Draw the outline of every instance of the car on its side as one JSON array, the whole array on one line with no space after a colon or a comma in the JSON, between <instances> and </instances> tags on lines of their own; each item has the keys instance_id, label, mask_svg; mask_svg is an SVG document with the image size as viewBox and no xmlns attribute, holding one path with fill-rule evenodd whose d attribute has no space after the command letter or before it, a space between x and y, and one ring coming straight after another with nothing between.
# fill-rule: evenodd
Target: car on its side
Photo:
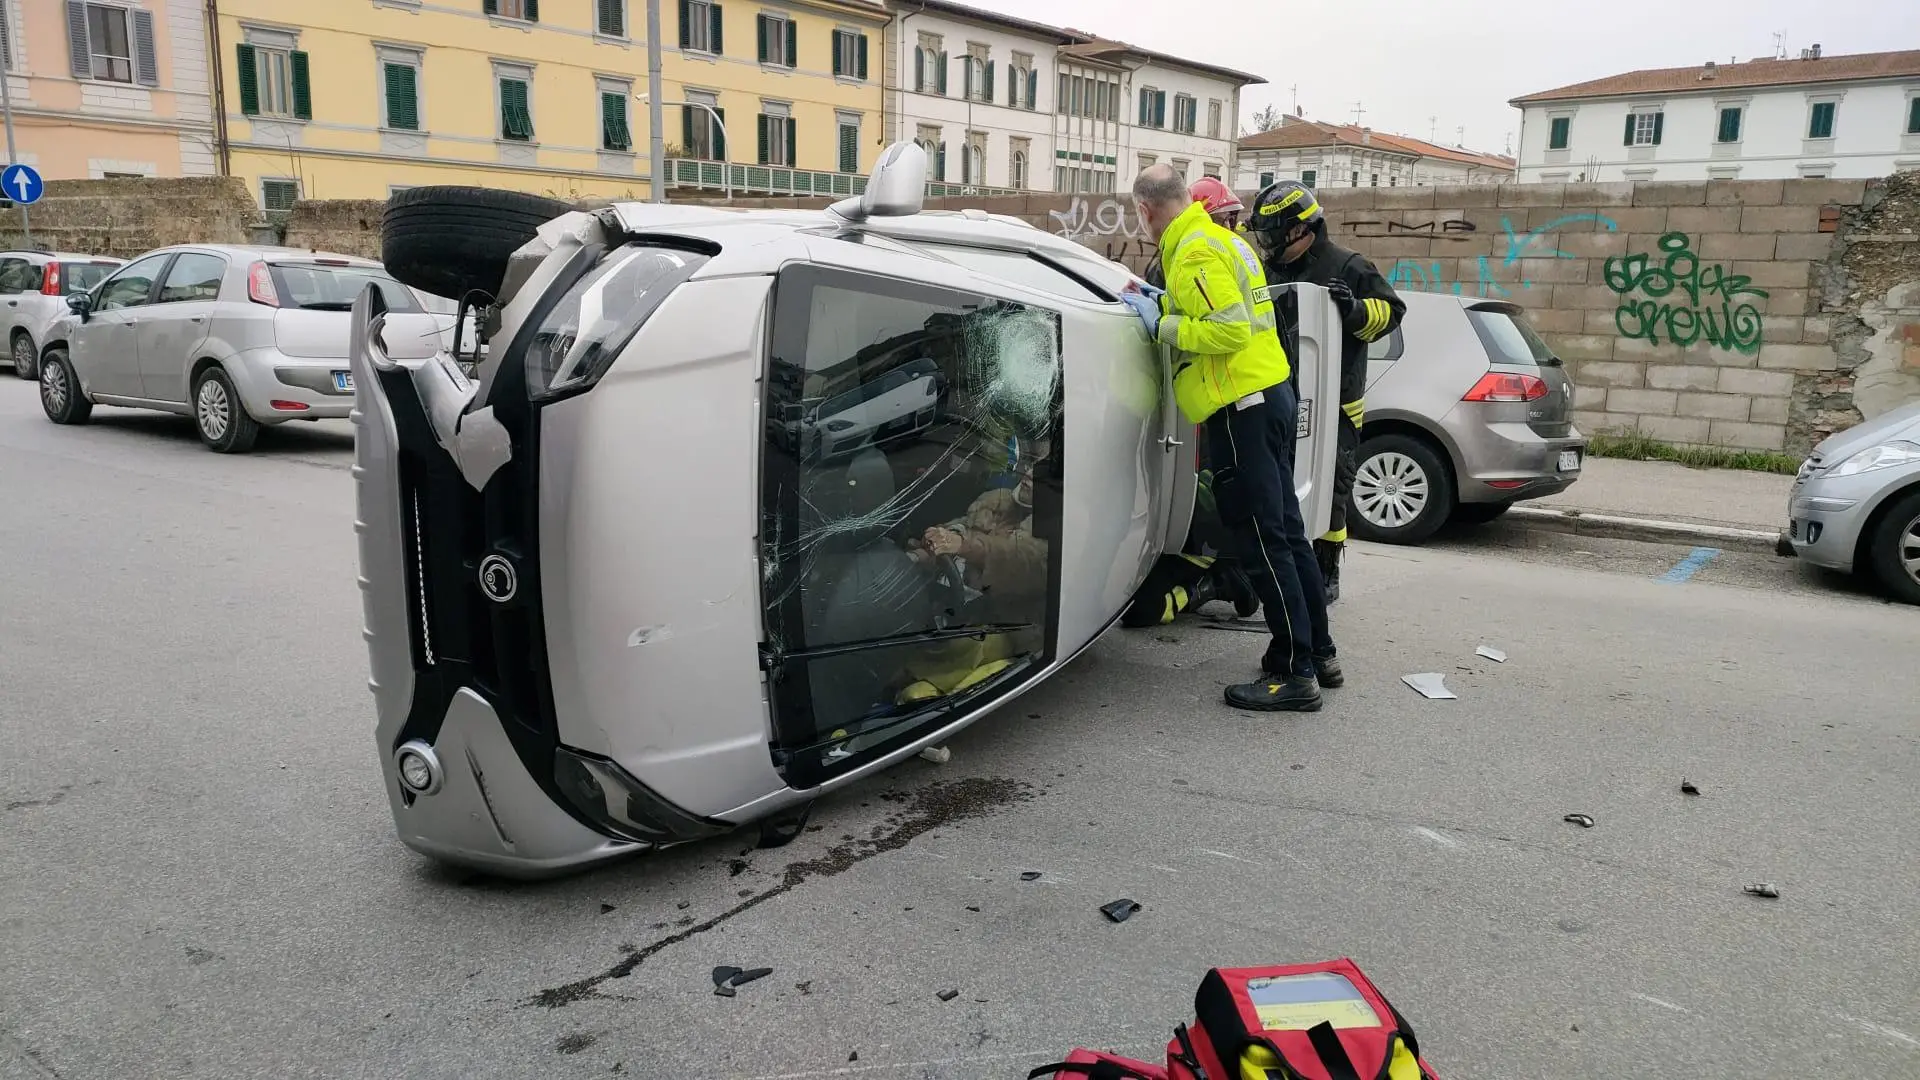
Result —
<instances>
[{"instance_id":1,"label":"car on its side","mask_svg":"<svg viewBox=\"0 0 1920 1080\"><path fill-rule=\"evenodd\" d=\"M1786 541L1795 555L1813 565L1871 577L1897 600L1920 605L1920 403L1912 403L1830 436L1816 446L1799 468L1789 499Z\"/></svg>"},{"instance_id":2,"label":"car on its side","mask_svg":"<svg viewBox=\"0 0 1920 1080\"><path fill-rule=\"evenodd\" d=\"M0 250L0 335L4 336L15 375L25 380L38 377L40 350L53 326L69 314L66 297L88 292L123 262L111 257L44 251Z\"/></svg>"},{"instance_id":3,"label":"car on its side","mask_svg":"<svg viewBox=\"0 0 1920 1080\"><path fill-rule=\"evenodd\" d=\"M148 252L119 267L87 292L65 298L71 313L52 327L40 353L40 391L44 412L56 424L84 423L96 404L151 409L192 416L203 443L218 453L249 451L262 427L292 421L348 417L355 387L347 363L352 303L364 288L375 286L390 306L389 345L402 355L431 355L440 348L454 315L429 313L415 293L393 279L378 262L343 255L265 246L181 245Z\"/></svg>"},{"instance_id":4,"label":"car on its side","mask_svg":"<svg viewBox=\"0 0 1920 1080\"><path fill-rule=\"evenodd\" d=\"M1561 363L1515 303L1441 293L1402 292L1407 309L1400 327L1371 345L1362 437L1348 522L1354 538L1396 544L1419 544L1450 520L1484 524L1519 502L1562 492L1580 477L1587 441L1572 422L1574 388Z\"/></svg>"}]
</instances>

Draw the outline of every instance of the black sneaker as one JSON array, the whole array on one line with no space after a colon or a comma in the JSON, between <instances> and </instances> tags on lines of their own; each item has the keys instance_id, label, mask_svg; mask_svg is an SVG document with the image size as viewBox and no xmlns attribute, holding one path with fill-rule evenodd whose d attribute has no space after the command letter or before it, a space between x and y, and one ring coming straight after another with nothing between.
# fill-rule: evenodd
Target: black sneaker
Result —
<instances>
[{"instance_id":1,"label":"black sneaker","mask_svg":"<svg viewBox=\"0 0 1920 1080\"><path fill-rule=\"evenodd\" d=\"M1313 662L1318 684L1324 688L1338 688L1343 686L1345 682L1344 673L1338 657L1328 657L1326 658L1315 658Z\"/></svg>"},{"instance_id":2,"label":"black sneaker","mask_svg":"<svg viewBox=\"0 0 1920 1080\"><path fill-rule=\"evenodd\" d=\"M1228 563L1223 568L1222 596L1232 602L1236 616L1243 619L1250 618L1260 610L1260 601L1249 578L1238 566Z\"/></svg>"},{"instance_id":3,"label":"black sneaker","mask_svg":"<svg viewBox=\"0 0 1920 1080\"><path fill-rule=\"evenodd\" d=\"M1323 705L1319 688L1313 680L1301 678L1287 678L1279 681L1264 680L1251 683L1227 686L1224 693L1226 703L1233 707L1249 711L1264 712L1306 712L1319 711Z\"/></svg>"}]
</instances>

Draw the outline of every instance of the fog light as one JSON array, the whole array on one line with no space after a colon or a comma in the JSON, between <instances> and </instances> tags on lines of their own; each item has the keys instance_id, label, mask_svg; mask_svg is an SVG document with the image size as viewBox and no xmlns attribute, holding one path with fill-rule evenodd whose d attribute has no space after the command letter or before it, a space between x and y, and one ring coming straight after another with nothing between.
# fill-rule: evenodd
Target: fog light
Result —
<instances>
[{"instance_id":1,"label":"fog light","mask_svg":"<svg viewBox=\"0 0 1920 1080\"><path fill-rule=\"evenodd\" d=\"M442 767L432 748L422 741L414 740L402 745L395 753L396 767L402 783L406 788L418 795L429 795L438 791L443 781Z\"/></svg>"}]
</instances>

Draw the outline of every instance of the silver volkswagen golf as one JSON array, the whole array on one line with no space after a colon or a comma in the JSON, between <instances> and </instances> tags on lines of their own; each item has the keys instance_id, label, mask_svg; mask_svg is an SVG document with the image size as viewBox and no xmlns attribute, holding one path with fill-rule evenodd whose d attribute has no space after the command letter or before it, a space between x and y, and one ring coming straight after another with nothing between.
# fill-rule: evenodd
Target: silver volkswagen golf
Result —
<instances>
[{"instance_id":1,"label":"silver volkswagen golf","mask_svg":"<svg viewBox=\"0 0 1920 1080\"><path fill-rule=\"evenodd\" d=\"M356 304L353 358L361 582L383 777L401 840L431 857L516 876L538 876L753 824L790 837L813 799L938 743L1058 670L1114 623L1157 556L1182 546L1194 500L1194 439L1172 403L1165 357L1117 296L1133 279L1125 268L1017 220L977 212L920 212L926 155L906 142L888 148L864 195L819 212L628 204L560 214L513 251L511 222L537 220L539 201L492 191L412 189L388 206L386 264L402 282L446 296L483 294L489 353L472 371L451 357L402 362L383 350L384 294L370 291ZM1324 529L1333 467L1337 312L1311 285L1297 297L1303 433L1299 482L1310 527Z\"/></svg>"}]
</instances>

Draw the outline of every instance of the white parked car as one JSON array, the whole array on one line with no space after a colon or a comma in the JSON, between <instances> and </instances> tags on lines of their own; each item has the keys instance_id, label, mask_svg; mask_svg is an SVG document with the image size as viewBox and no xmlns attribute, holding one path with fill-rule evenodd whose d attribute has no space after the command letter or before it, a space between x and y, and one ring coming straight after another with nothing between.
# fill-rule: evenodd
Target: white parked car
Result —
<instances>
[{"instance_id":1,"label":"white parked car","mask_svg":"<svg viewBox=\"0 0 1920 1080\"><path fill-rule=\"evenodd\" d=\"M4 334L15 375L26 380L38 377L39 355L52 327L70 313L65 297L88 292L121 264L122 260L101 256L39 251L0 251L0 334Z\"/></svg>"},{"instance_id":2,"label":"white parked car","mask_svg":"<svg viewBox=\"0 0 1920 1080\"><path fill-rule=\"evenodd\" d=\"M53 326L41 351L40 390L45 414L56 424L84 423L96 404L153 409L193 416L202 442L219 453L249 451L261 428L291 420L346 418L352 409L354 385L347 361L352 301L370 284L378 287L390 309L386 345L403 356L434 355L450 332L454 315L429 313L415 293L390 277L378 262L341 255L259 246L185 245L152 251L120 267L87 293L68 296L71 313Z\"/></svg>"}]
</instances>

